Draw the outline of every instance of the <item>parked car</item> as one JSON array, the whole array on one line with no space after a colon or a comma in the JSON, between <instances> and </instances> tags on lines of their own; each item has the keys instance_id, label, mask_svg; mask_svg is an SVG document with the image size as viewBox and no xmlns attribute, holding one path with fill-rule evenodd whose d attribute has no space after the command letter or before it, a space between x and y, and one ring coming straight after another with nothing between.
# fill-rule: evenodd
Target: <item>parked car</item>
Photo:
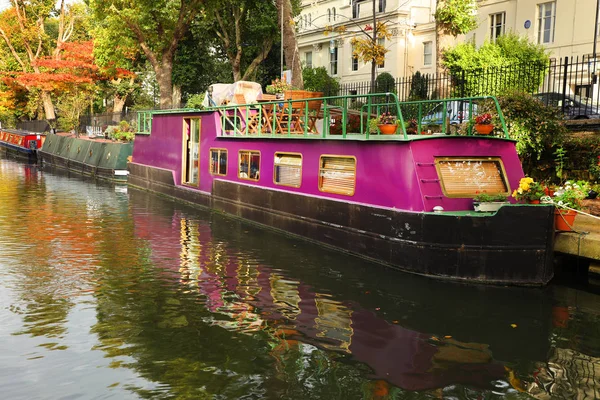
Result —
<instances>
[{"instance_id":1,"label":"parked car","mask_svg":"<svg viewBox=\"0 0 600 400\"><path fill-rule=\"evenodd\" d=\"M464 122L468 122L470 114L470 106L468 101L455 101L446 102L446 111L451 125L456 125ZM444 121L443 109L444 105L442 101L430 112L421 119L421 125L442 125ZM473 114L477 115L477 104L473 103L472 108Z\"/></svg>"},{"instance_id":2,"label":"parked car","mask_svg":"<svg viewBox=\"0 0 600 400\"><path fill-rule=\"evenodd\" d=\"M593 119L600 118L600 107L589 98L580 96L569 95L564 96L565 103L564 106L565 119ZM544 93L535 94L534 97L540 100L546 105L562 109L563 101L563 94L556 92L550 92Z\"/></svg>"}]
</instances>

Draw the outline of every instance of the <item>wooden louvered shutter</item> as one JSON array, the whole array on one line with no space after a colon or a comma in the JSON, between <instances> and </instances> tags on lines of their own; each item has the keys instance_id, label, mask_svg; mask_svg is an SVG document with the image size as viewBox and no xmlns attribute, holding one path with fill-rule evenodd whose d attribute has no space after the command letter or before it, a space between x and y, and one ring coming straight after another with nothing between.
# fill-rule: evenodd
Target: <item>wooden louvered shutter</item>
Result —
<instances>
[{"instance_id":1,"label":"wooden louvered shutter","mask_svg":"<svg viewBox=\"0 0 600 400\"><path fill-rule=\"evenodd\" d=\"M326 192L348 195L353 195L355 190L356 174L356 158L350 157L322 156L320 160L319 183L319 190Z\"/></svg>"},{"instance_id":2,"label":"wooden louvered shutter","mask_svg":"<svg viewBox=\"0 0 600 400\"><path fill-rule=\"evenodd\" d=\"M302 156L298 154L275 153L274 162L274 182L277 184L296 187L300 187L301 183L302 169Z\"/></svg>"},{"instance_id":3,"label":"wooden louvered shutter","mask_svg":"<svg viewBox=\"0 0 600 400\"><path fill-rule=\"evenodd\" d=\"M480 193L485 192L489 194L508 194L509 188L503 166L502 161L498 158L471 158L467 159L461 158L441 158L436 160L436 164L443 191L449 197L472 197Z\"/></svg>"}]
</instances>

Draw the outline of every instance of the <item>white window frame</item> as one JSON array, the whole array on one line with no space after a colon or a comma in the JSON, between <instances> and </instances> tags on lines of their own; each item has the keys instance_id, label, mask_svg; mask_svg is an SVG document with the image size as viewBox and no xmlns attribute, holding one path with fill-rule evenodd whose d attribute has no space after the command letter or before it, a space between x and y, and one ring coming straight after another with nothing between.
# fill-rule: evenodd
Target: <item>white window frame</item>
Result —
<instances>
[{"instance_id":1,"label":"white window frame","mask_svg":"<svg viewBox=\"0 0 600 400\"><path fill-rule=\"evenodd\" d=\"M339 62L339 54L337 44L333 49L333 51L330 50L330 75L334 76L338 76L339 71L338 66L339 68L338 60ZM334 70L334 66L335 64L335 68Z\"/></svg>"},{"instance_id":2,"label":"white window frame","mask_svg":"<svg viewBox=\"0 0 600 400\"><path fill-rule=\"evenodd\" d=\"M554 43L555 34L556 16L556 1L547 2L538 4L538 44L549 44ZM549 19L550 28L546 30L545 28L547 19ZM548 39L547 41L544 34L549 31ZM550 7L550 16L545 15L548 10Z\"/></svg>"},{"instance_id":3,"label":"white window frame","mask_svg":"<svg viewBox=\"0 0 600 400\"><path fill-rule=\"evenodd\" d=\"M305 63L306 67L311 68L313 67L313 53L312 51L309 51L305 52ZM310 58L310 63L309 61Z\"/></svg>"},{"instance_id":4,"label":"white window frame","mask_svg":"<svg viewBox=\"0 0 600 400\"><path fill-rule=\"evenodd\" d=\"M431 41L425 41L427 42L423 42L423 65L426 66L431 66L433 63L433 42ZM427 50L429 46L429 51L427 51Z\"/></svg>"},{"instance_id":5,"label":"white window frame","mask_svg":"<svg viewBox=\"0 0 600 400\"><path fill-rule=\"evenodd\" d=\"M489 15L490 25L490 41L495 42L498 37L505 34L506 24L506 12L500 12ZM500 32L498 32L498 28L500 28Z\"/></svg>"}]
</instances>

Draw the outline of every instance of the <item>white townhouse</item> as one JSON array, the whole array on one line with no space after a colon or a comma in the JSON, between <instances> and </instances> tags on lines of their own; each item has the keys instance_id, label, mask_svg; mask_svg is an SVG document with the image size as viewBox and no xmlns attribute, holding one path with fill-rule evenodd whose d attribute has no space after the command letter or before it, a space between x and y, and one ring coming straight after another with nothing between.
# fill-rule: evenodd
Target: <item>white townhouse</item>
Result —
<instances>
[{"instance_id":1,"label":"white townhouse","mask_svg":"<svg viewBox=\"0 0 600 400\"><path fill-rule=\"evenodd\" d=\"M422 72L435 72L435 28L432 13L435 8L435 0L302 0L302 13L296 18L299 51L304 65L316 67L325 66L331 76L339 78L342 83L370 81L371 66L353 57L349 34L342 36L335 33L325 34L326 26L336 27L343 26L349 31L358 31L359 27L364 29L373 23L373 1L375 1L377 19L386 23L392 35L391 40L380 39L382 44L389 50L383 63L377 66L378 73L388 72L395 77L411 75L418 70ZM365 35L360 32L356 35Z\"/></svg>"},{"instance_id":2,"label":"white townhouse","mask_svg":"<svg viewBox=\"0 0 600 400\"><path fill-rule=\"evenodd\" d=\"M435 73L435 23L433 17L437 0L302 0L302 13L296 18L300 55L305 66L325 66L330 74L344 83L369 81L370 77L370 64L366 64L353 58L349 35L342 39L336 33L325 35L326 26L343 26L352 31L371 25L373 16L372 8L375 1L377 20L386 21L392 33L392 38L383 44L389 49L384 63L378 66L378 72L389 72L395 77L411 76L414 72ZM558 61L568 57L592 58L595 36L600 36L596 24L597 0L478 0L478 14L479 24L476 29L456 39L460 41L473 40L478 47L488 40L495 40L498 36L511 31L528 37L533 42L541 44L549 50L551 57Z\"/></svg>"}]
</instances>

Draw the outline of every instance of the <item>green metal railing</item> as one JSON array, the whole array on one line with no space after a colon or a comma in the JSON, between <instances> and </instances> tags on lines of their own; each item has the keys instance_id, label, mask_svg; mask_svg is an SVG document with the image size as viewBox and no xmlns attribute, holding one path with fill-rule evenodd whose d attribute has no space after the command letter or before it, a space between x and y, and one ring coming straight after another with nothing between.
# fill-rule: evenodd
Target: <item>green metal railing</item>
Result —
<instances>
[{"instance_id":1,"label":"green metal railing","mask_svg":"<svg viewBox=\"0 0 600 400\"><path fill-rule=\"evenodd\" d=\"M381 109L392 109L393 113L400 122L399 127L406 138L401 109L395 93L379 93L377 94L321 97L278 100L246 104L241 104L211 107L210 109L219 112L220 116L222 133L235 136L301 137L312 138L325 138L332 137L330 120L341 117L340 137L345 139L350 133L364 135L367 139L370 135L368 120L372 118L377 118ZM359 132L349 132L347 121L351 114L360 120ZM366 102L362 107L367 109L367 113L354 109L360 106L358 102L364 98ZM321 132L317 129L318 120L323 120Z\"/></svg>"},{"instance_id":2,"label":"green metal railing","mask_svg":"<svg viewBox=\"0 0 600 400\"><path fill-rule=\"evenodd\" d=\"M265 101L249 104L239 104L210 107L204 112L218 112L220 121L218 136L318 138L361 138L368 139L374 136L380 139L379 130L375 125L380 115L388 112L397 118L397 133L386 138L396 137L402 140L417 139L413 135L421 133L427 122L431 122L433 117L440 116L438 126L442 134L458 135L458 121L465 135L473 135L474 116L483 102L492 102L487 108L495 109L500 125L497 129L502 131L504 137L509 138L506 123L496 97L486 96L400 102L395 93L376 93L364 95L334 96L315 98L305 98ZM157 114L201 111L192 109L146 111L138 113L138 133L150 134L152 125L152 115ZM450 105L459 106L464 117L452 120ZM337 120L341 121L340 126L330 123ZM404 115L409 117L406 121Z\"/></svg>"}]
</instances>

